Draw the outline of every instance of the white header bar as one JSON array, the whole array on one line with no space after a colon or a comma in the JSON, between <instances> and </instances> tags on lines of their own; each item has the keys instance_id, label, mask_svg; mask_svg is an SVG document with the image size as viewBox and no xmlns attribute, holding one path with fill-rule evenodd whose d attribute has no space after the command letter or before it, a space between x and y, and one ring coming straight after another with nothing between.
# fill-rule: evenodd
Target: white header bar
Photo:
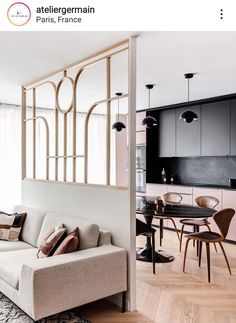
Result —
<instances>
[{"instance_id":1,"label":"white header bar","mask_svg":"<svg viewBox=\"0 0 236 323\"><path fill-rule=\"evenodd\" d=\"M142 31L173 30L197 30L202 31L225 30L236 30L236 4L235 0L174 0L113 0L59 0L18 0L2 0L0 4L0 30L9 31L73 31L131 31L138 30Z\"/></svg>"}]
</instances>

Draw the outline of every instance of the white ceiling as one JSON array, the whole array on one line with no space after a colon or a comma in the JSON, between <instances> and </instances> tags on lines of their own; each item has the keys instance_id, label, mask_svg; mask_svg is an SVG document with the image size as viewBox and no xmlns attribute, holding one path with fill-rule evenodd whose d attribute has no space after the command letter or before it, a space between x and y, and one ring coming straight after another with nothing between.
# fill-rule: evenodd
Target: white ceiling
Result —
<instances>
[{"instance_id":1,"label":"white ceiling","mask_svg":"<svg viewBox=\"0 0 236 323\"><path fill-rule=\"evenodd\" d=\"M137 109L147 108L147 92L144 84L151 83L157 84L152 93L152 106L158 106L187 101L187 82L184 78L184 73L190 72L197 73L190 85L190 100L204 98L236 92L236 32L142 32L138 38L137 47ZM20 89L21 85L28 83L60 68L120 41L136 33L126 32L0 32L1 49L0 54L0 102L16 104L21 103ZM127 58L121 55L113 70L120 71L119 82L115 82L114 91L125 91L127 86L122 66ZM92 75L95 81L100 72L99 68ZM99 86L94 86L94 91L101 91ZM87 93L91 95L91 91Z\"/></svg>"}]
</instances>

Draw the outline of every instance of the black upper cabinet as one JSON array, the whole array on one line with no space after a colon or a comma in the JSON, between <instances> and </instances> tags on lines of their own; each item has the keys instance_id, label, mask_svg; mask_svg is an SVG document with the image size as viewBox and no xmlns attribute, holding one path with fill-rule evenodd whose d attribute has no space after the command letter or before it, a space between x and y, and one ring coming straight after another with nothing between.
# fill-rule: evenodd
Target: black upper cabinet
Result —
<instances>
[{"instance_id":1,"label":"black upper cabinet","mask_svg":"<svg viewBox=\"0 0 236 323\"><path fill-rule=\"evenodd\" d=\"M200 125L201 121L200 112L200 106L196 106L189 108L193 111L198 115L198 120L191 122L193 123L187 123L183 120L178 118L186 109L187 108L180 108L176 109L176 156L179 157L186 157L199 156L201 155L200 142Z\"/></svg>"},{"instance_id":2,"label":"black upper cabinet","mask_svg":"<svg viewBox=\"0 0 236 323\"><path fill-rule=\"evenodd\" d=\"M159 130L158 136L159 136L158 140L159 144L159 157L171 157L175 156L175 109L171 109L167 110L164 110L160 111L159 118L158 126Z\"/></svg>"},{"instance_id":3,"label":"black upper cabinet","mask_svg":"<svg viewBox=\"0 0 236 323\"><path fill-rule=\"evenodd\" d=\"M236 99L232 100L231 101L231 128L231 155L234 156L236 155Z\"/></svg>"},{"instance_id":4,"label":"black upper cabinet","mask_svg":"<svg viewBox=\"0 0 236 323\"><path fill-rule=\"evenodd\" d=\"M201 138L202 152L202 156L223 156L230 155L230 101L229 100L225 101L217 102L207 104L203 104L201 108L202 134Z\"/></svg>"}]
</instances>

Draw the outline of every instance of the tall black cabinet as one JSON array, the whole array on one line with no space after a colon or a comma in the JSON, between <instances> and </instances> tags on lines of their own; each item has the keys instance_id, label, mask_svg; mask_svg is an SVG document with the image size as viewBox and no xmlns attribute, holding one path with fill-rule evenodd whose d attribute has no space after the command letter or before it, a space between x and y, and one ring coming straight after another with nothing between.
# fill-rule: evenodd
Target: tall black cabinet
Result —
<instances>
[{"instance_id":1,"label":"tall black cabinet","mask_svg":"<svg viewBox=\"0 0 236 323\"><path fill-rule=\"evenodd\" d=\"M230 100L225 100L227 101L208 103L210 104L203 104L201 111L202 121L201 119L202 130L201 140L202 146L202 156L223 156L230 155Z\"/></svg>"}]
</instances>

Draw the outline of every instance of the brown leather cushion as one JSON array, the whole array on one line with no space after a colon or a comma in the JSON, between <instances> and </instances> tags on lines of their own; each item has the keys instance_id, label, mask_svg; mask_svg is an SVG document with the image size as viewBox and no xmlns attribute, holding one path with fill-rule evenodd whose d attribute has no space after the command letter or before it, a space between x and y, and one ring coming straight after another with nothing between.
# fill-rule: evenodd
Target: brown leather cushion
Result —
<instances>
[{"instance_id":1,"label":"brown leather cushion","mask_svg":"<svg viewBox=\"0 0 236 323\"><path fill-rule=\"evenodd\" d=\"M58 246L59 246L66 236L66 229L63 224L60 224L60 225L56 227L51 229L44 238L39 248L37 256L39 257L37 258L43 258L48 257L53 255Z\"/></svg>"},{"instance_id":2,"label":"brown leather cushion","mask_svg":"<svg viewBox=\"0 0 236 323\"><path fill-rule=\"evenodd\" d=\"M212 241L212 242L221 240L221 235L215 232L207 231L203 231L205 232L193 233L185 235L186 238L189 238L197 240L208 241Z\"/></svg>"},{"instance_id":3,"label":"brown leather cushion","mask_svg":"<svg viewBox=\"0 0 236 323\"><path fill-rule=\"evenodd\" d=\"M59 255L76 251L79 249L79 231L78 227L70 233L61 243L56 250L53 255Z\"/></svg>"}]
</instances>

